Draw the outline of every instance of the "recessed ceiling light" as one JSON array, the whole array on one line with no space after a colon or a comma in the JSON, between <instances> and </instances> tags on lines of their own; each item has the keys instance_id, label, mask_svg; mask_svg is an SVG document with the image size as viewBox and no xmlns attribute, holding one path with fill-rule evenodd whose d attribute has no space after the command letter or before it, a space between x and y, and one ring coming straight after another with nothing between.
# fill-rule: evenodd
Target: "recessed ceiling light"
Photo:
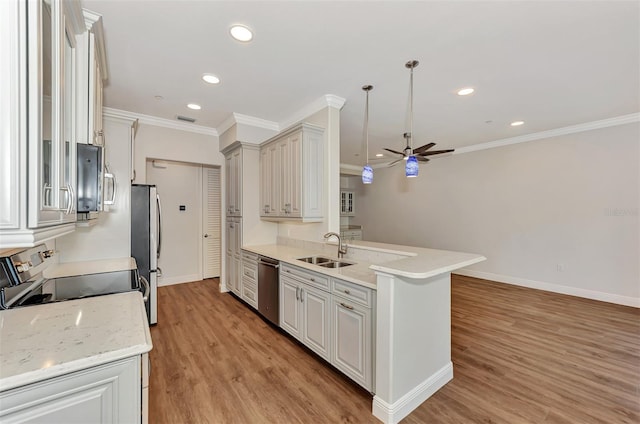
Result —
<instances>
[{"instance_id":1,"label":"recessed ceiling light","mask_svg":"<svg viewBox=\"0 0 640 424\"><path fill-rule=\"evenodd\" d=\"M230 29L230 33L232 37L238 41L244 42L248 42L252 40L253 34L251 30L247 27L243 25L233 25Z\"/></svg>"},{"instance_id":2,"label":"recessed ceiling light","mask_svg":"<svg viewBox=\"0 0 640 424\"><path fill-rule=\"evenodd\" d=\"M375 155L377 156L375 157L381 157L385 156L381 153L379 153Z\"/></svg>"},{"instance_id":3,"label":"recessed ceiling light","mask_svg":"<svg viewBox=\"0 0 640 424\"><path fill-rule=\"evenodd\" d=\"M474 89L469 87L470 88L465 88L461 89L456 93L461 96L465 96L473 93L474 91Z\"/></svg>"},{"instance_id":4,"label":"recessed ceiling light","mask_svg":"<svg viewBox=\"0 0 640 424\"><path fill-rule=\"evenodd\" d=\"M515 121L510 124L512 126L519 126L524 124L524 121Z\"/></svg>"},{"instance_id":5,"label":"recessed ceiling light","mask_svg":"<svg viewBox=\"0 0 640 424\"><path fill-rule=\"evenodd\" d=\"M191 103L186 106L189 108L195 110L200 110L201 108L201 106L197 104L193 103Z\"/></svg>"},{"instance_id":6,"label":"recessed ceiling light","mask_svg":"<svg viewBox=\"0 0 640 424\"><path fill-rule=\"evenodd\" d=\"M203 74L202 77L203 80L208 83L212 84L216 84L220 83L220 79L216 76L212 74Z\"/></svg>"}]
</instances>

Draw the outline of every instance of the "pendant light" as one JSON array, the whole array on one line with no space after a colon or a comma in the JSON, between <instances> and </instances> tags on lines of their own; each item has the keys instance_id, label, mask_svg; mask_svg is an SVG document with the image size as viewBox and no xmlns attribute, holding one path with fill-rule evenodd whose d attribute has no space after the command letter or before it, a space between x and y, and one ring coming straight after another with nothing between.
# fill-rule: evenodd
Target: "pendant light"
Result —
<instances>
[{"instance_id":1,"label":"pendant light","mask_svg":"<svg viewBox=\"0 0 640 424\"><path fill-rule=\"evenodd\" d=\"M369 103L369 92L373 89L373 85L366 85L361 88L366 92L365 118L364 119L365 124L364 127L364 136L366 147L366 158L362 173L362 180L363 184L371 184L373 181L373 170L368 162L369 154L368 125Z\"/></svg>"},{"instance_id":2,"label":"pendant light","mask_svg":"<svg viewBox=\"0 0 640 424\"><path fill-rule=\"evenodd\" d=\"M409 149L410 154L407 160L405 168L405 173L406 177L410 178L417 177L419 169L418 162L415 155L413 153L412 143L413 135L413 74L414 68L418 66L419 62L416 60L408 61L405 65L410 71L410 100L409 98L410 106L409 127L408 139L410 150Z\"/></svg>"}]
</instances>

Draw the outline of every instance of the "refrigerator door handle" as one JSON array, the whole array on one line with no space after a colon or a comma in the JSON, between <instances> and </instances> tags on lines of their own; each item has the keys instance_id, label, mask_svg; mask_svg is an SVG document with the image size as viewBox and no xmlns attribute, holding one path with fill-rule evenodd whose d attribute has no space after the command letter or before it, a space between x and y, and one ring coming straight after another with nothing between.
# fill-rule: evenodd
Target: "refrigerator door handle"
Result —
<instances>
[{"instance_id":1,"label":"refrigerator door handle","mask_svg":"<svg viewBox=\"0 0 640 424\"><path fill-rule=\"evenodd\" d=\"M157 210L157 233L158 231L157 238L157 256L158 260L160 258L162 241L162 226L161 209L161 205L160 198L159 194L156 194Z\"/></svg>"},{"instance_id":2,"label":"refrigerator door handle","mask_svg":"<svg viewBox=\"0 0 640 424\"><path fill-rule=\"evenodd\" d=\"M156 274L158 278L161 278L162 276L162 269L159 267L157 267Z\"/></svg>"},{"instance_id":3,"label":"refrigerator door handle","mask_svg":"<svg viewBox=\"0 0 640 424\"><path fill-rule=\"evenodd\" d=\"M140 281L142 286L144 287L143 300L146 303L148 301L150 292L150 285L146 278L144 276L140 276L139 279Z\"/></svg>"}]
</instances>

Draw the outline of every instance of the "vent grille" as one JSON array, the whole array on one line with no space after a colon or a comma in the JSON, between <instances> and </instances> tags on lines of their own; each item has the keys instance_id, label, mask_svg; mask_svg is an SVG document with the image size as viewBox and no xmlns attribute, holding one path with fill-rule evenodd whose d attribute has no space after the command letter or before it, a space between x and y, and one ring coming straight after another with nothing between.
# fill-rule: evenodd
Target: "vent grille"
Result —
<instances>
[{"instance_id":1,"label":"vent grille","mask_svg":"<svg viewBox=\"0 0 640 424\"><path fill-rule=\"evenodd\" d=\"M178 115L175 117L179 120L187 122L193 123L197 120L196 119L189 117Z\"/></svg>"}]
</instances>

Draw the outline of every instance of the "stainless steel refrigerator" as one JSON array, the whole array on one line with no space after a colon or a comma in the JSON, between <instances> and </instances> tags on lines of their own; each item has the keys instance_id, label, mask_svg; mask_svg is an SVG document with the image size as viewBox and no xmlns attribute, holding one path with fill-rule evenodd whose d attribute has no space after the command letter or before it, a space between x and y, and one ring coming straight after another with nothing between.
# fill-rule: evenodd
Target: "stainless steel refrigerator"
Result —
<instances>
[{"instance_id":1,"label":"stainless steel refrigerator","mask_svg":"<svg viewBox=\"0 0 640 424\"><path fill-rule=\"evenodd\" d=\"M132 184L131 189L131 256L135 258L140 276L146 278L149 283L150 289L149 300L147 304L147 313L150 324L157 324L157 280L160 270L157 263L161 253L162 232L160 199L155 185Z\"/></svg>"}]
</instances>

